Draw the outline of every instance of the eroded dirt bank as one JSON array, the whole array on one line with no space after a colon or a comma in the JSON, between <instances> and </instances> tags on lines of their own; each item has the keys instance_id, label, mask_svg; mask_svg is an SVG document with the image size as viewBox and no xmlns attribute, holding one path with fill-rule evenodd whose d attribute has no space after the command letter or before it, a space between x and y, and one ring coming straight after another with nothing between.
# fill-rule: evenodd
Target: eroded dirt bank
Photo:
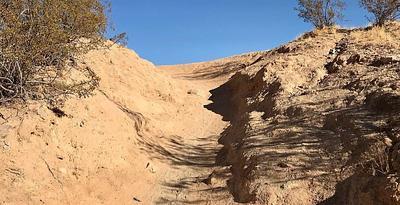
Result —
<instances>
[{"instance_id":1,"label":"eroded dirt bank","mask_svg":"<svg viewBox=\"0 0 400 205\"><path fill-rule=\"evenodd\" d=\"M115 46L108 50L94 51L83 57L78 65L90 67L101 79L100 85L93 95L83 99L73 98L66 101L60 113L40 102L28 102L28 107L1 108L0 151L0 204L236 204L245 203L278 205L283 204L399 204L398 186L400 129L400 27L397 22L383 28L359 30L329 29L311 32L288 44L269 51L246 54L204 63L184 65L156 67L127 49Z\"/></svg>"},{"instance_id":2,"label":"eroded dirt bank","mask_svg":"<svg viewBox=\"0 0 400 205\"><path fill-rule=\"evenodd\" d=\"M223 132L219 141L224 146L219 155L220 165L229 167L230 173L227 184L236 202L263 204L399 204L398 185L398 159L400 95L399 90L400 64L399 41L399 24L388 25L382 29L350 30L335 29L309 33L293 42L261 55L260 60L238 72L226 83L212 91L213 95L210 99L215 102L207 107L230 121L230 126ZM231 112L224 110L228 107Z\"/></svg>"},{"instance_id":3,"label":"eroded dirt bank","mask_svg":"<svg viewBox=\"0 0 400 205\"><path fill-rule=\"evenodd\" d=\"M223 147L217 154L214 170L207 180L213 189L213 179L216 184L224 184L236 203L274 204L400 204L398 181L398 163L400 95L399 91L400 63L400 27L398 23L392 23L383 28L372 28L355 30L329 29L308 33L294 41L271 51L255 53L241 56L240 63L231 58L216 66L208 63L200 64L209 69L218 68L237 71L230 80L211 91L210 103L206 108L222 116L224 121L228 121L229 125L221 134L218 141Z\"/></svg>"}]
</instances>

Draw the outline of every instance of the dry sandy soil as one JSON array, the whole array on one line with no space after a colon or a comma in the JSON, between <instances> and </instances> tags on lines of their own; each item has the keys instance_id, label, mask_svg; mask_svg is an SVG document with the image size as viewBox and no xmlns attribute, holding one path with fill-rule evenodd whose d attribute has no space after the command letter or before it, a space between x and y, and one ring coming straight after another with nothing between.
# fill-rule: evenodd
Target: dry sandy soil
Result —
<instances>
[{"instance_id":1,"label":"dry sandy soil","mask_svg":"<svg viewBox=\"0 0 400 205\"><path fill-rule=\"evenodd\" d=\"M69 98L58 111L41 102L27 102L26 106L1 107L0 112L0 204L213 204L238 204L242 203L280 205L285 204L301 205L322 204L400 204L399 182L400 154L400 24L394 23L382 28L348 30L335 28L311 32L288 44L269 51L251 53L203 63L156 67L129 50L118 46L90 52L77 64L89 67L101 78L99 88L88 98Z\"/></svg>"}]
</instances>

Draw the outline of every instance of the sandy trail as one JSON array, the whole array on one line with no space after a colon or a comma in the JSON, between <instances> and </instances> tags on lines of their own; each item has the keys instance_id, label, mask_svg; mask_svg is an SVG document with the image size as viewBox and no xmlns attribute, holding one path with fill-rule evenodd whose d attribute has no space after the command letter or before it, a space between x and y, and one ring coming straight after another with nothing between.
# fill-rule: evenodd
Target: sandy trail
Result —
<instances>
[{"instance_id":1,"label":"sandy trail","mask_svg":"<svg viewBox=\"0 0 400 205\"><path fill-rule=\"evenodd\" d=\"M218 151L223 147L218 142L220 135L229 123L223 121L221 116L204 107L212 102L208 100L211 95L209 91L223 84L229 77L229 75L225 75L214 78L200 78L197 76L199 71L197 67L183 69L179 67L165 67L159 68L162 73L172 78L178 85L186 90L188 95L184 100L186 103L181 109L173 121L180 121L177 126L188 128L180 130L175 127L173 129L174 134L169 137L164 138L163 146L160 160L165 162L161 166L164 174L159 178L161 186L160 190L154 198L158 204L180 204L187 203L208 204L212 202L214 204L219 200L223 200L221 190L211 187L203 181L213 172ZM224 190L226 197L230 196L226 189ZM218 194L218 200L212 196Z\"/></svg>"},{"instance_id":2,"label":"sandy trail","mask_svg":"<svg viewBox=\"0 0 400 205\"><path fill-rule=\"evenodd\" d=\"M143 62L138 58L139 65L132 67L133 62L130 62L134 54L128 50L122 52L118 50L110 52L110 59L127 59L127 62L121 61L115 62L110 66L115 67L116 74L112 73L105 69L100 69L96 72L103 79L100 86L102 91L111 100L129 112L133 111L138 114L133 117L136 122L138 136L136 146L144 158L146 169L151 175L142 177L152 182L148 191L137 190L133 195L143 203L156 204L207 203L212 199L214 189L202 181L214 171L217 153L223 147L217 143L220 135L229 124L223 121L221 116L204 107L212 102L208 100L211 95L210 90L214 89L226 82L233 73L200 64L176 66L164 66L156 68L152 65L148 65L149 69L143 69ZM102 55L94 54L87 58L91 60L89 64L96 68L108 63ZM126 94L139 94L136 96L130 96ZM221 184L221 187L226 187L226 184ZM137 189L142 187L133 187Z\"/></svg>"}]
</instances>

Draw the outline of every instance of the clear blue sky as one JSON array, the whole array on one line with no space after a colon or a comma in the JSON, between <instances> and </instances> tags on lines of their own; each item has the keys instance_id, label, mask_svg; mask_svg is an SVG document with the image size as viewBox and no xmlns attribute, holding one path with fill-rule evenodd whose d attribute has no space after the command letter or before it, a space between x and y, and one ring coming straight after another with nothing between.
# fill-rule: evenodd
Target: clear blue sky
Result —
<instances>
[{"instance_id":1,"label":"clear blue sky","mask_svg":"<svg viewBox=\"0 0 400 205\"><path fill-rule=\"evenodd\" d=\"M142 57L149 60L158 65L177 64L210 60L252 51L267 50L294 39L301 34L312 29L311 25L305 23L299 18L293 8L297 6L297 0L111 0L112 6L112 19L116 32L127 32L129 37L128 47L134 50ZM347 6L345 21L339 24L349 27L366 25L365 12L358 5L358 0L346 0Z\"/></svg>"}]
</instances>

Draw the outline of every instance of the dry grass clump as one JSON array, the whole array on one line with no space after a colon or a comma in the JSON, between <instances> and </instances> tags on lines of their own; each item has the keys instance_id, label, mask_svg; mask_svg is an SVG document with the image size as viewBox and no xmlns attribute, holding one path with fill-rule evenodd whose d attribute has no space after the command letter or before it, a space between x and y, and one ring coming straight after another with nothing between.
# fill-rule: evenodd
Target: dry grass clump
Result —
<instances>
[{"instance_id":1,"label":"dry grass clump","mask_svg":"<svg viewBox=\"0 0 400 205\"><path fill-rule=\"evenodd\" d=\"M389 45L392 47L400 47L400 43L397 38L396 33L395 35L392 31L385 27L372 27L365 30L355 30L350 33L350 38L355 40L363 44L374 45L378 46L381 45Z\"/></svg>"},{"instance_id":2,"label":"dry grass clump","mask_svg":"<svg viewBox=\"0 0 400 205\"><path fill-rule=\"evenodd\" d=\"M90 76L88 81L77 83L73 85L64 85L59 81L67 71L66 63L76 64L74 58L76 56L86 52L102 44L107 22L104 3L97 0L80 0L79 2L67 0L48 0L44 1L40 0L10 0L0 2L0 102L10 101L19 98L27 99L50 98L58 94L71 93L75 93L80 90L79 86L96 83L90 82L96 77ZM95 75L86 69L82 70L89 75Z\"/></svg>"},{"instance_id":3,"label":"dry grass clump","mask_svg":"<svg viewBox=\"0 0 400 205\"><path fill-rule=\"evenodd\" d=\"M317 29L313 31L314 34L318 36L322 36L331 35L337 34L338 30L342 29L340 27L335 25L336 26L326 27L325 27L321 29Z\"/></svg>"}]
</instances>

